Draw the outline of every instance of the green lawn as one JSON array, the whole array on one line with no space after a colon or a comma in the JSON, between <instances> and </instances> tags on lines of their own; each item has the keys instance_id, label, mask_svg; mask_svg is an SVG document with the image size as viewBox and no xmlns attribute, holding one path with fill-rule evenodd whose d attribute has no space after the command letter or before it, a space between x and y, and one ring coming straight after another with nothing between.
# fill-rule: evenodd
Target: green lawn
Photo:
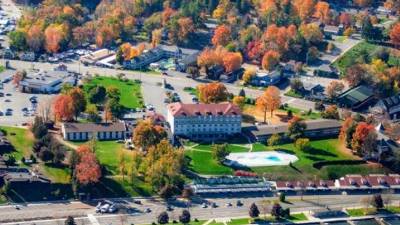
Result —
<instances>
[{"instance_id":1,"label":"green lawn","mask_svg":"<svg viewBox=\"0 0 400 225\"><path fill-rule=\"evenodd\" d=\"M292 89L291 89L283 95L296 98L303 98L303 95L300 94L296 92Z\"/></svg>"},{"instance_id":2,"label":"green lawn","mask_svg":"<svg viewBox=\"0 0 400 225\"><path fill-rule=\"evenodd\" d=\"M63 184L69 184L71 181L71 175L70 177L71 172L69 168L67 167L56 167L52 165L48 164L45 164L43 167L44 172L46 176L51 178L53 182Z\"/></svg>"},{"instance_id":3,"label":"green lawn","mask_svg":"<svg viewBox=\"0 0 400 225\"><path fill-rule=\"evenodd\" d=\"M293 115L295 115L305 120L309 120L320 119L321 117L321 113L316 111L310 111L312 112L306 111L304 111L300 109L288 106L283 109L278 111L283 111L287 113L290 109L292 111Z\"/></svg>"},{"instance_id":4,"label":"green lawn","mask_svg":"<svg viewBox=\"0 0 400 225\"><path fill-rule=\"evenodd\" d=\"M143 99L141 91L141 86L139 82L129 80L125 81L110 77L100 77L102 76L93 78L89 83L84 84L84 89L87 93L90 87L100 85L106 87L114 87L118 88L121 94L120 101L121 105L127 108L143 108Z\"/></svg>"},{"instance_id":5,"label":"green lawn","mask_svg":"<svg viewBox=\"0 0 400 225\"><path fill-rule=\"evenodd\" d=\"M355 64L362 56L363 55L368 55L368 57L372 56L374 52L378 49L378 45L371 44L365 41L363 41L356 45L345 54L341 57L335 62L332 64L337 67L341 73L345 72L346 69L351 66Z\"/></svg>"},{"instance_id":6,"label":"green lawn","mask_svg":"<svg viewBox=\"0 0 400 225\"><path fill-rule=\"evenodd\" d=\"M289 218L287 219L293 222L305 221L309 220L308 219L304 213L299 213L295 214L291 214Z\"/></svg>"},{"instance_id":7,"label":"green lawn","mask_svg":"<svg viewBox=\"0 0 400 225\"><path fill-rule=\"evenodd\" d=\"M189 93L190 94L194 96L198 96L198 92L197 88L189 87L184 87L183 91L184 89L184 91Z\"/></svg>"},{"instance_id":8,"label":"green lawn","mask_svg":"<svg viewBox=\"0 0 400 225\"><path fill-rule=\"evenodd\" d=\"M32 148L34 142L34 138L29 130L21 128L0 126L0 130L6 134L7 139L11 142L15 149L13 153L17 161L21 160L22 157L29 158Z\"/></svg>"},{"instance_id":9,"label":"green lawn","mask_svg":"<svg viewBox=\"0 0 400 225\"><path fill-rule=\"evenodd\" d=\"M273 180L310 179L317 177L325 179L333 179L351 173L359 173L359 174L388 172L383 168L370 166L365 164L345 165L338 164L326 166L319 169L313 167L313 163L321 161L344 160L352 160L356 158L341 149L338 139L326 139L324 140L315 140L311 141L311 149L306 151L300 151L295 148L293 144L285 144L274 146L267 146L261 143L254 143L252 147L253 152L262 151L272 151L277 150L296 155L300 159L291 166L279 166L257 167L251 168L252 171L265 175ZM190 160L190 169L200 174L215 175L227 175L232 174L232 169L218 163L212 158L211 149L211 145L202 144L190 150L186 150L185 154ZM248 152L247 148L230 144L227 148L234 149L232 152Z\"/></svg>"}]
</instances>

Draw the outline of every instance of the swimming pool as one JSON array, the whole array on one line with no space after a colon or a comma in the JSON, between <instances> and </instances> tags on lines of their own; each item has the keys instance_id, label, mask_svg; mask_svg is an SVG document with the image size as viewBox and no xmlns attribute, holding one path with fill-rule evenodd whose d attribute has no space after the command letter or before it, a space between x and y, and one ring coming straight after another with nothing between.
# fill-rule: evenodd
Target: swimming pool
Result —
<instances>
[{"instance_id":1,"label":"swimming pool","mask_svg":"<svg viewBox=\"0 0 400 225\"><path fill-rule=\"evenodd\" d=\"M231 153L225 158L228 160L227 164L230 165L240 166L253 167L269 166L284 165L289 165L291 161L293 163L299 159L294 155L283 152L277 151L265 151L263 152L257 152L235 153Z\"/></svg>"}]
</instances>

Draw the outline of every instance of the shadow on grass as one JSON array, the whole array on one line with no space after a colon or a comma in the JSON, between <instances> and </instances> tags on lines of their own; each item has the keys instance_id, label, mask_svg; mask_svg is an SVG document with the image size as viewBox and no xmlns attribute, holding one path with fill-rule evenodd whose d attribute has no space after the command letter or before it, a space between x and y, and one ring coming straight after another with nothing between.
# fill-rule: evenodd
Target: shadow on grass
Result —
<instances>
[{"instance_id":1,"label":"shadow on grass","mask_svg":"<svg viewBox=\"0 0 400 225\"><path fill-rule=\"evenodd\" d=\"M329 156L336 157L337 155L322 149L314 148L310 148L305 150L304 151L304 152L309 154L316 155L325 156Z\"/></svg>"}]
</instances>

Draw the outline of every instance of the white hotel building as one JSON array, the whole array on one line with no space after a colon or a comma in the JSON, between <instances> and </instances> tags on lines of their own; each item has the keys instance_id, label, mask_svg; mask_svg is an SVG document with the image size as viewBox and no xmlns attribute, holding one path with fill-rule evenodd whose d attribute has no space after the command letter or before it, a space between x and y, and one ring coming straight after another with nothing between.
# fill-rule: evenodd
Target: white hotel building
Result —
<instances>
[{"instance_id":1,"label":"white hotel building","mask_svg":"<svg viewBox=\"0 0 400 225\"><path fill-rule=\"evenodd\" d=\"M172 134L176 136L180 136L196 140L213 140L226 138L241 132L241 122L242 120L241 111L238 106L231 103L211 104L192 104L174 103L168 105L167 120L170 125Z\"/></svg>"}]
</instances>

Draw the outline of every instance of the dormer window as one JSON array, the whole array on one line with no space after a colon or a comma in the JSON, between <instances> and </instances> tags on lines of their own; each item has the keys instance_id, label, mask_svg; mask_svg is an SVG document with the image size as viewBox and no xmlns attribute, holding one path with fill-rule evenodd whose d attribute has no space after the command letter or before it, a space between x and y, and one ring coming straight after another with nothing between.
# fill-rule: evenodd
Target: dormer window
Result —
<instances>
[{"instance_id":1,"label":"dormer window","mask_svg":"<svg viewBox=\"0 0 400 225\"><path fill-rule=\"evenodd\" d=\"M368 180L364 179L362 179L361 182L363 185L369 185L369 184Z\"/></svg>"},{"instance_id":2,"label":"dormer window","mask_svg":"<svg viewBox=\"0 0 400 225\"><path fill-rule=\"evenodd\" d=\"M198 116L201 116L201 113L198 111L194 113Z\"/></svg>"},{"instance_id":3,"label":"dormer window","mask_svg":"<svg viewBox=\"0 0 400 225\"><path fill-rule=\"evenodd\" d=\"M216 113L219 115L223 115L224 114L220 111Z\"/></svg>"},{"instance_id":4,"label":"dormer window","mask_svg":"<svg viewBox=\"0 0 400 225\"><path fill-rule=\"evenodd\" d=\"M349 183L352 185L356 185L358 183L353 179L349 179Z\"/></svg>"}]
</instances>

